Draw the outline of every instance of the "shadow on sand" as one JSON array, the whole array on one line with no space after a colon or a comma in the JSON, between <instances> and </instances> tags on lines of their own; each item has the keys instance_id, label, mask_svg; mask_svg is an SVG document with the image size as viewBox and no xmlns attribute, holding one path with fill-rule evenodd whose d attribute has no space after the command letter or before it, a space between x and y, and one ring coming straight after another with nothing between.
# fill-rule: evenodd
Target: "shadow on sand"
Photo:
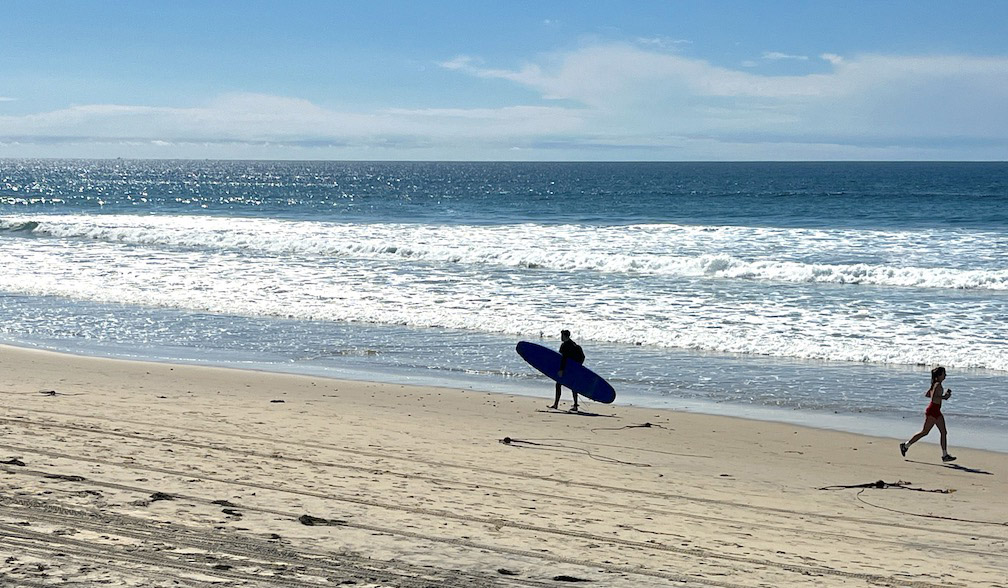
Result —
<instances>
[{"instance_id":1,"label":"shadow on sand","mask_svg":"<svg viewBox=\"0 0 1008 588\"><path fill-rule=\"evenodd\" d=\"M977 468L971 468L957 464L945 463L938 464L907 459L905 459L906 462L937 467L941 467L963 472L986 475L993 475L993 473Z\"/></svg>"},{"instance_id":2,"label":"shadow on sand","mask_svg":"<svg viewBox=\"0 0 1008 588\"><path fill-rule=\"evenodd\" d=\"M602 414L584 411L578 411L576 412L567 410L551 409L540 409L535 412L545 413L560 414L585 417L597 417L614 418L617 416L613 414Z\"/></svg>"}]
</instances>

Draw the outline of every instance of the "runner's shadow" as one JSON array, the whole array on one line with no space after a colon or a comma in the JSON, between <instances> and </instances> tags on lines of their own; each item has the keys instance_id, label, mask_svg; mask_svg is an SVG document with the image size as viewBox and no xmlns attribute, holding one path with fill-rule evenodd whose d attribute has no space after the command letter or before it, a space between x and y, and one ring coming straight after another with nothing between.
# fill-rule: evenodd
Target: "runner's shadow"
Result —
<instances>
[{"instance_id":1,"label":"runner's shadow","mask_svg":"<svg viewBox=\"0 0 1008 588\"><path fill-rule=\"evenodd\" d=\"M596 417L615 418L617 415L609 414L602 414L583 411L574 412L565 410L539 409L535 412L561 414L588 417Z\"/></svg>"},{"instance_id":2,"label":"runner's shadow","mask_svg":"<svg viewBox=\"0 0 1008 588\"><path fill-rule=\"evenodd\" d=\"M958 471L986 475L993 475L993 473L976 468L971 468L956 464L947 464L945 463L939 464L906 459L905 461L912 463L946 468Z\"/></svg>"}]
</instances>

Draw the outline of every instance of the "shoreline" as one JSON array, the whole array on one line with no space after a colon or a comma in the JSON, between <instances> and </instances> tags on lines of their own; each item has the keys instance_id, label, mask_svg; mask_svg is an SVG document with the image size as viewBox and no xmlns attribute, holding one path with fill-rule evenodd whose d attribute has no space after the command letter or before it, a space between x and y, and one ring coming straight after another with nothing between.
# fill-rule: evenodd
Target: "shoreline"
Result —
<instances>
[{"instance_id":1,"label":"shoreline","mask_svg":"<svg viewBox=\"0 0 1008 588\"><path fill-rule=\"evenodd\" d=\"M905 461L889 439L769 422L631 406L589 405L583 414L544 410L550 399L438 387L408 386L236 369L88 357L0 345L0 565L0 579L18 585L38 585L55 580L125 586L203 586L222 581L252 586L320 586L349 581L364 586L540 586L571 578L616 587L669 585L751 587L762 585L892 586L1005 585L1003 554L1008 541L1008 454L956 448L957 463L941 464L937 446L915 446Z\"/></svg>"},{"instance_id":2,"label":"shoreline","mask_svg":"<svg viewBox=\"0 0 1008 588\"><path fill-rule=\"evenodd\" d=\"M552 398L552 384L543 377L540 383L510 381L503 377L495 379L489 376L472 376L436 372L429 375L407 369L382 366L375 368L340 368L254 361L245 362L224 356L208 359L147 357L140 353L129 355L111 350L105 354L28 344L0 342L0 349L6 346L16 349L45 351L86 358L162 363L183 366L212 367L251 371L268 374L298 375L345 381L427 387L465 388L471 391L542 399L546 401ZM617 401L611 406L641 408L647 410L674 411L779 424L903 441L918 431L923 420L915 412L911 417L854 411L845 414L832 411L713 401L685 397L679 398L650 397L631 393L618 393ZM1008 454L1008 441L995 426L976 428L958 426L953 422L950 432L950 450L959 447ZM936 429L919 443L938 445L938 437ZM772 361L767 358L757 358L761 361ZM538 392L529 391L534 386ZM924 403L919 409L922 415Z\"/></svg>"}]
</instances>

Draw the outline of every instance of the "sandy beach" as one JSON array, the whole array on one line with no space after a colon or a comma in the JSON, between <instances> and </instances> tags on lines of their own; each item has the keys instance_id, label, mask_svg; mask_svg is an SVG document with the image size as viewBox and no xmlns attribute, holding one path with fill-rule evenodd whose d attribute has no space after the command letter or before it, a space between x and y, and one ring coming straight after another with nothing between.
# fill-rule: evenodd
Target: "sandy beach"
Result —
<instances>
[{"instance_id":1,"label":"sandy beach","mask_svg":"<svg viewBox=\"0 0 1008 588\"><path fill-rule=\"evenodd\" d=\"M584 582L597 586L1008 586L1008 454L955 448L956 422L949 422L955 463L941 463L936 432L901 459L896 441L781 424L585 402L582 415L547 410L553 387L543 380L541 399L450 388L424 388L226 369L89 358L2 346L0 350L0 584L7 586L558 586ZM880 481L888 486L839 488ZM883 433L909 437L911 430Z\"/></svg>"}]
</instances>

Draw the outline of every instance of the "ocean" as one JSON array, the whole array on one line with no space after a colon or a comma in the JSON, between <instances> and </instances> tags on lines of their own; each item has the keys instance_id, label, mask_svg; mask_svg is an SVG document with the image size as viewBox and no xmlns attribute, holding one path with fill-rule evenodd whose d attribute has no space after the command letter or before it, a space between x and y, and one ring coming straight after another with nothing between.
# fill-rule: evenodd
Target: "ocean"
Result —
<instances>
[{"instance_id":1,"label":"ocean","mask_svg":"<svg viewBox=\"0 0 1008 588\"><path fill-rule=\"evenodd\" d=\"M0 160L0 342L91 355L196 363L537 395L551 403L553 387L517 357L513 346L522 338L558 347L560 329L568 328L587 353L586 364L615 385L618 403L774 420L905 438L920 428L931 366L946 365L953 395L946 405L951 443L1008 452L1008 177L1007 163L541 163Z\"/></svg>"}]
</instances>

